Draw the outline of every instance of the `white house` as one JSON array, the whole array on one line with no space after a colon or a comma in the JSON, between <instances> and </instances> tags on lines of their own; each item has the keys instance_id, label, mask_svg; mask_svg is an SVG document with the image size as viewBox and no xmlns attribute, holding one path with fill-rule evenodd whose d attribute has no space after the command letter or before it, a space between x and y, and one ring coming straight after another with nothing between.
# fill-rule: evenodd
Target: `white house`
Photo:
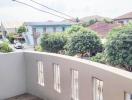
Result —
<instances>
[{"instance_id":1,"label":"white house","mask_svg":"<svg viewBox=\"0 0 132 100\"><path fill-rule=\"evenodd\" d=\"M36 33L37 36L38 34L40 38L41 35L47 33L48 34L56 32L63 32L64 31L72 25L71 23L63 22L57 22L49 21L47 22L25 22L24 25L26 26L27 30L27 31L24 36L25 36L25 41L26 39L27 44L32 45L34 45L33 33ZM41 38L37 39L39 40Z\"/></svg>"},{"instance_id":2,"label":"white house","mask_svg":"<svg viewBox=\"0 0 132 100\"><path fill-rule=\"evenodd\" d=\"M127 13L116 18L113 20L117 23L120 23L124 25L130 23L128 22L132 22L132 12L128 12L130 13Z\"/></svg>"},{"instance_id":3,"label":"white house","mask_svg":"<svg viewBox=\"0 0 132 100\"><path fill-rule=\"evenodd\" d=\"M2 23L8 35L8 33L17 33L18 28L23 25L23 22L19 21L3 21Z\"/></svg>"}]
</instances>

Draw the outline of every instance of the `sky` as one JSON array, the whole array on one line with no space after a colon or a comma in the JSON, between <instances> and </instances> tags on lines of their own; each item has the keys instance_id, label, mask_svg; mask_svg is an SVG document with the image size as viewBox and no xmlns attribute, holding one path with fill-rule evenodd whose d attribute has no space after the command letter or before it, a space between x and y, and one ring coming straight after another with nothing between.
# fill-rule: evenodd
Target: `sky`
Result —
<instances>
[{"instance_id":1,"label":"sky","mask_svg":"<svg viewBox=\"0 0 132 100\"><path fill-rule=\"evenodd\" d=\"M57 10L67 14L71 16L76 18L77 17L81 18L84 17L89 16L96 15L113 18L117 17L128 12L132 12L132 0L34 0L42 4L46 5L51 8L53 8ZM46 13L41 12L34 9L18 3L14 2L11 0L0 0L0 20L3 21L40 21L54 20L57 21L64 20L62 19L52 15L50 15ZM51 11L41 6L35 4L29 0L19 0L19 1L27 3L36 7L43 10L52 12Z\"/></svg>"}]
</instances>

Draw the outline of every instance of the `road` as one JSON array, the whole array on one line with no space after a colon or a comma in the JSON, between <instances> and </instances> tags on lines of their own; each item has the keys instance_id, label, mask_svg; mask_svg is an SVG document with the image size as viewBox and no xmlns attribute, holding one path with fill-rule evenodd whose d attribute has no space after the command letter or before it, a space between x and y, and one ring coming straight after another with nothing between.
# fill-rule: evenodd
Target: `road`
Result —
<instances>
[{"instance_id":1,"label":"road","mask_svg":"<svg viewBox=\"0 0 132 100\"><path fill-rule=\"evenodd\" d=\"M13 50L13 51L17 52L22 51L34 51L34 50L33 46L29 46L25 44L23 44L24 48L22 49L16 49L14 46L14 44L12 44L10 45Z\"/></svg>"}]
</instances>

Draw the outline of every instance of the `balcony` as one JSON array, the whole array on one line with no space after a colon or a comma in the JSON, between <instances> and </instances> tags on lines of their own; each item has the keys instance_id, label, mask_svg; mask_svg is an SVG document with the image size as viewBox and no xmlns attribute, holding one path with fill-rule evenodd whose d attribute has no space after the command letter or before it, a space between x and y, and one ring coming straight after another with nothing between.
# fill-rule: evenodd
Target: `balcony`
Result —
<instances>
[{"instance_id":1,"label":"balcony","mask_svg":"<svg viewBox=\"0 0 132 100\"><path fill-rule=\"evenodd\" d=\"M15 52L17 53L1 54L0 55L0 100L5 100L8 98L27 93L34 95L41 98L45 100L132 100L131 98L132 90L132 73L119 69L109 66L77 58L61 55L48 53L30 52Z\"/></svg>"}]
</instances>

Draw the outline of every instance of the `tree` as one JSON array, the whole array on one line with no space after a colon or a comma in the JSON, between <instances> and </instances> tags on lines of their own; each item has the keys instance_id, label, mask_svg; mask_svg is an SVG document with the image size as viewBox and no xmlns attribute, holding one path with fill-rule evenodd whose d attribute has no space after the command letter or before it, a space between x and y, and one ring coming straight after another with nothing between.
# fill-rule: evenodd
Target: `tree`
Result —
<instances>
[{"instance_id":1,"label":"tree","mask_svg":"<svg viewBox=\"0 0 132 100\"><path fill-rule=\"evenodd\" d=\"M99 21L96 19L92 19L90 20L82 23L82 24L83 27L87 27Z\"/></svg>"},{"instance_id":2,"label":"tree","mask_svg":"<svg viewBox=\"0 0 132 100\"><path fill-rule=\"evenodd\" d=\"M102 63L105 64L106 62L106 57L104 52L100 53L97 53L96 56L90 57L90 60L96 62Z\"/></svg>"},{"instance_id":3,"label":"tree","mask_svg":"<svg viewBox=\"0 0 132 100\"><path fill-rule=\"evenodd\" d=\"M41 40L41 45L42 49L48 52L58 53L59 51L63 50L63 48L66 43L66 39L63 35L62 33L55 33L51 34L44 34Z\"/></svg>"},{"instance_id":4,"label":"tree","mask_svg":"<svg viewBox=\"0 0 132 100\"><path fill-rule=\"evenodd\" d=\"M119 66L127 70L132 71L132 24L130 24L121 28L115 29L109 34L108 40L106 44L106 48L105 53L106 53L107 61L108 63L115 66Z\"/></svg>"},{"instance_id":5,"label":"tree","mask_svg":"<svg viewBox=\"0 0 132 100\"><path fill-rule=\"evenodd\" d=\"M103 47L102 46L101 42L99 38L94 31L89 30L85 31L87 30L85 29L81 31L79 31L75 34L72 34L70 38L70 40L69 38L65 47L68 54L74 56L72 55L81 54L82 58L83 57L85 53L89 53L89 57L93 52L98 52L99 49Z\"/></svg>"},{"instance_id":6,"label":"tree","mask_svg":"<svg viewBox=\"0 0 132 100\"><path fill-rule=\"evenodd\" d=\"M87 29L80 25L74 25L70 27L65 33L69 35L72 34L76 33L80 31L80 32L84 31L83 32L85 31L86 33Z\"/></svg>"},{"instance_id":7,"label":"tree","mask_svg":"<svg viewBox=\"0 0 132 100\"><path fill-rule=\"evenodd\" d=\"M18 29L17 33L19 33L19 35L23 35L21 34L27 31L25 26L20 26Z\"/></svg>"}]
</instances>

